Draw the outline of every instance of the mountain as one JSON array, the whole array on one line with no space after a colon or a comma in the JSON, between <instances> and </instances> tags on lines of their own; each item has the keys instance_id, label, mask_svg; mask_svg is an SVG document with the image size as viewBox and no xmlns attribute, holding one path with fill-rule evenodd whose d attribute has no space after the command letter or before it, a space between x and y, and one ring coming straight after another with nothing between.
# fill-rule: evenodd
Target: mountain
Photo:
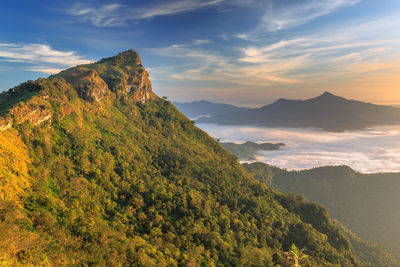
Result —
<instances>
[{"instance_id":1,"label":"mountain","mask_svg":"<svg viewBox=\"0 0 400 267\"><path fill-rule=\"evenodd\" d=\"M186 103L174 102L174 105L186 116L190 118L208 117L231 112L235 112L248 110L248 108L238 107L233 105L218 103L209 102L209 101L202 100L200 101L190 102Z\"/></svg>"},{"instance_id":2,"label":"mountain","mask_svg":"<svg viewBox=\"0 0 400 267\"><path fill-rule=\"evenodd\" d=\"M259 151L267 151L278 150L281 148L285 146L285 144L281 143L260 143L260 144L248 141L247 142L240 144L233 143L229 142L222 142L220 143L223 147L236 156L240 159L243 160L254 160L255 158L255 153Z\"/></svg>"},{"instance_id":3,"label":"mountain","mask_svg":"<svg viewBox=\"0 0 400 267\"><path fill-rule=\"evenodd\" d=\"M247 169L255 175L255 178L282 192L299 194L326 207L333 218L337 219L358 236L365 240L383 245L388 249L400 255L400 229L398 223L393 223L400 221L400 196L399 192L400 184L400 173L388 173L364 174L357 172L346 166L326 167L315 168L310 170L296 171L287 171L258 162L244 165Z\"/></svg>"},{"instance_id":4,"label":"mountain","mask_svg":"<svg viewBox=\"0 0 400 267\"><path fill-rule=\"evenodd\" d=\"M54 266L62 265L101 266L269 266L285 263L284 252L289 251L293 243L311 257L302 262L304 266L360 266L359 261L346 237L332 221L324 208L295 196L277 192L257 181L241 166L235 157L178 111L171 103L153 93L150 81L137 53L130 50L94 63L71 68L49 78L26 82L0 95L0 265L12 266L31 265Z\"/></svg>"},{"instance_id":5,"label":"mountain","mask_svg":"<svg viewBox=\"0 0 400 267\"><path fill-rule=\"evenodd\" d=\"M320 128L327 131L334 131L359 130L374 126L387 125L396 125L400 124L400 109L394 107L378 105L347 99L326 92L315 98L304 100L296 100L280 99L273 103L262 107L245 111L231 112L227 114L218 115L208 118L202 118L197 121L200 123L217 123L223 125L251 125L271 127L313 127Z\"/></svg>"},{"instance_id":6,"label":"mountain","mask_svg":"<svg viewBox=\"0 0 400 267\"><path fill-rule=\"evenodd\" d=\"M380 245L366 241L362 239L347 228L343 224L336 222L339 226L339 228L345 235L351 243L355 252L358 256L361 261L363 266L368 267L374 267L378 266L383 267L385 266L396 267L400 266L400 256L394 253Z\"/></svg>"}]
</instances>

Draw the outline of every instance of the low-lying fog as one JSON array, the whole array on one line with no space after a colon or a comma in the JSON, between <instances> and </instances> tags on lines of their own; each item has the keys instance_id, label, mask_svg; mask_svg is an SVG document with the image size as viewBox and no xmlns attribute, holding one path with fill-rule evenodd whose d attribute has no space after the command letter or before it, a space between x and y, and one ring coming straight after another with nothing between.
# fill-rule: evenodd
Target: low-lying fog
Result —
<instances>
[{"instance_id":1,"label":"low-lying fog","mask_svg":"<svg viewBox=\"0 0 400 267\"><path fill-rule=\"evenodd\" d=\"M316 129L290 128L266 128L246 126L224 126L213 124L195 124L200 128L209 133L212 137L220 139L221 142L232 142L241 143L246 141L261 142L282 142L287 145L281 151L263 151L256 154L257 161L261 161L275 166L291 170L308 169L314 167L332 165L347 165L358 171L365 173L382 172L400 172L400 126L372 128L364 131L356 131L340 133L326 132Z\"/></svg>"}]
</instances>

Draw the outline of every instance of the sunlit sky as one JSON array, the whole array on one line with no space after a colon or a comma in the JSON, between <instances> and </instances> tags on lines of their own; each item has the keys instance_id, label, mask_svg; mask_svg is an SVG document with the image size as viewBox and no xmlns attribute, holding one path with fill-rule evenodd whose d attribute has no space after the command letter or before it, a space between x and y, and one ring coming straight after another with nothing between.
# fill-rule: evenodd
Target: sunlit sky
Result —
<instances>
[{"instance_id":1,"label":"sunlit sky","mask_svg":"<svg viewBox=\"0 0 400 267\"><path fill-rule=\"evenodd\" d=\"M149 71L154 91L175 101L189 101L202 99L248 106L267 104L280 97L305 99L328 91L345 97L383 104L400 104L400 0L186 0L59 1L4 0L0 2L0 91L5 90L29 79L44 77L68 67L110 56L131 48L139 52L145 66Z\"/></svg>"}]
</instances>

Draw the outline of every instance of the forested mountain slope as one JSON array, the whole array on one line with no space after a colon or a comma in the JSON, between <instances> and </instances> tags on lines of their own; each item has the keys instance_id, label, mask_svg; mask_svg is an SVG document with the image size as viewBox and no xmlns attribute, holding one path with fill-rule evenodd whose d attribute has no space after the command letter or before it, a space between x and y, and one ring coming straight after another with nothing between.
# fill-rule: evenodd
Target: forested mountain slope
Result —
<instances>
[{"instance_id":1,"label":"forested mountain slope","mask_svg":"<svg viewBox=\"0 0 400 267\"><path fill-rule=\"evenodd\" d=\"M396 173L388 173L366 174L359 173L346 166L323 167L300 171L288 171L270 166L264 163L256 162L258 163L244 164L245 168L253 173L255 178L282 192L299 194L328 208L330 214L353 232L365 240L384 245L385 248L400 255L400 242L399 244L400 232L399 224L400 216L400 196L399 192L400 184L400 174Z\"/></svg>"},{"instance_id":2,"label":"forested mountain slope","mask_svg":"<svg viewBox=\"0 0 400 267\"><path fill-rule=\"evenodd\" d=\"M282 251L288 251L293 243L310 256L303 266L357 266L358 262L350 244L338 227L333 224L325 209L295 196L276 192L252 178L236 159L204 132L197 128L170 103L157 97L152 91L150 82L137 54L131 50L98 62L69 69L47 79L27 82L0 95L0 181L0 263L5 265L30 264L37 265L156 266L270 266L284 262Z\"/></svg>"}]
</instances>

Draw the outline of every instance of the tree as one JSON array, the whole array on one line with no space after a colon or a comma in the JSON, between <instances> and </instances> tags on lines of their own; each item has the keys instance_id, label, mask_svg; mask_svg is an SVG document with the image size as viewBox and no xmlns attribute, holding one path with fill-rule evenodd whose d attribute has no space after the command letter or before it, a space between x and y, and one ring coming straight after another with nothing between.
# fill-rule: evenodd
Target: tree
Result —
<instances>
[{"instance_id":1,"label":"tree","mask_svg":"<svg viewBox=\"0 0 400 267\"><path fill-rule=\"evenodd\" d=\"M303 253L304 249L299 250L294 243L293 245L292 243L291 249L289 252L285 252L283 253L286 258L288 266L299 267L301 267L300 262L304 259L308 258L309 256Z\"/></svg>"}]
</instances>

